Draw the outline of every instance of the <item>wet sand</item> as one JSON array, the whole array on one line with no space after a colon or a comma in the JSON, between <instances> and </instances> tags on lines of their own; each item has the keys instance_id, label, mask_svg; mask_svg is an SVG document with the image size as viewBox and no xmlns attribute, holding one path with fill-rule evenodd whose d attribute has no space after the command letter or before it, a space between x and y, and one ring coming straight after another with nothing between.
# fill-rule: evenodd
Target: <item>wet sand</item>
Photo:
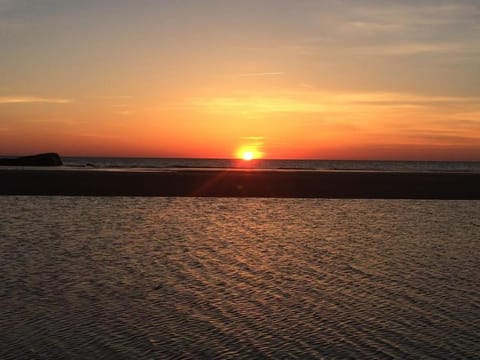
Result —
<instances>
[{"instance_id":1,"label":"wet sand","mask_svg":"<svg viewBox=\"0 0 480 360\"><path fill-rule=\"evenodd\" d=\"M472 173L425 173L312 171L230 170L183 170L150 172L146 171L68 170L49 170L3 169L0 172L0 195L52 195L75 196L178 196L207 197L268 197L291 198L336 198L393 199L480 199L480 174Z\"/></svg>"}]
</instances>

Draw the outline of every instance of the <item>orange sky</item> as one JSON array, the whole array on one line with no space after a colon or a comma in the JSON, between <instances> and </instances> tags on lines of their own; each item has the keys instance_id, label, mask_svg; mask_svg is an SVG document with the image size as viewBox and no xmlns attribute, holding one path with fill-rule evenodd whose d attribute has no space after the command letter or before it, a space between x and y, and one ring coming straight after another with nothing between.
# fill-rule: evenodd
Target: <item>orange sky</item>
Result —
<instances>
[{"instance_id":1,"label":"orange sky","mask_svg":"<svg viewBox=\"0 0 480 360\"><path fill-rule=\"evenodd\" d=\"M0 63L0 154L11 155L53 151L63 155L227 158L237 156L240 148L250 149L268 158L467 160L480 160L480 52L480 7L475 1L459 1L452 4L446 1L398 2L281 0L245 1L185 0L182 4L146 1L107 0L85 4L71 0L56 0L35 2L0 0L0 45L3 50Z\"/></svg>"}]
</instances>

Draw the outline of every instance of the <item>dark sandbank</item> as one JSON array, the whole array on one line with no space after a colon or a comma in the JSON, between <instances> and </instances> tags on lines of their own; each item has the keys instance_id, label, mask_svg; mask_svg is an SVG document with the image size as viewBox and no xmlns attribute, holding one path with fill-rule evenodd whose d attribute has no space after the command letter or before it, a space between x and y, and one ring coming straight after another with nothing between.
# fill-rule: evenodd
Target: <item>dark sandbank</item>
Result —
<instances>
[{"instance_id":1,"label":"dark sandbank","mask_svg":"<svg viewBox=\"0 0 480 360\"><path fill-rule=\"evenodd\" d=\"M186 170L151 172L137 171L71 170L39 170L5 169L0 171L0 195L48 195L83 196L173 196L226 197L332 198L411 199L480 199L480 174L472 173L407 173L385 172L345 172L303 171L193 170Z\"/></svg>"}]
</instances>

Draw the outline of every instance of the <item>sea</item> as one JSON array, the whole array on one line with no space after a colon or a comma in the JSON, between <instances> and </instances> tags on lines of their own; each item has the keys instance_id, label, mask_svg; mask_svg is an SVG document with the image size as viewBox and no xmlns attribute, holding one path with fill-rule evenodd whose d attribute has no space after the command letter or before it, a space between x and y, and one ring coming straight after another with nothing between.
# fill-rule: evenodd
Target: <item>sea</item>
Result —
<instances>
[{"instance_id":1,"label":"sea","mask_svg":"<svg viewBox=\"0 0 480 360\"><path fill-rule=\"evenodd\" d=\"M248 161L233 159L152 158L120 158L98 157L62 157L64 168L71 168L132 170L133 171L146 170L151 171L169 169L242 169L295 170L336 171L385 171L408 172L466 172L480 173L480 161L460 162L424 161L387 161L355 160L293 160L271 159L259 159Z\"/></svg>"},{"instance_id":2,"label":"sea","mask_svg":"<svg viewBox=\"0 0 480 360\"><path fill-rule=\"evenodd\" d=\"M480 359L480 201L403 200L119 197L0 196L0 359ZM261 168L369 171L447 171L480 172L480 163L300 161L262 161ZM226 160L66 158L64 168L137 169L246 167Z\"/></svg>"}]
</instances>

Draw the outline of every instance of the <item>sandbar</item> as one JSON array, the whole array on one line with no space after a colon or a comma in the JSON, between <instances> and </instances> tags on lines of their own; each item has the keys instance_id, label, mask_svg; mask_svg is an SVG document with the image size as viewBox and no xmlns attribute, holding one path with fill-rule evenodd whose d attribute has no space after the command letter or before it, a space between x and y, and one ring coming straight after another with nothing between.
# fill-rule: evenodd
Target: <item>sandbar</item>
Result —
<instances>
[{"instance_id":1,"label":"sandbar","mask_svg":"<svg viewBox=\"0 0 480 360\"><path fill-rule=\"evenodd\" d=\"M82 196L115 196L218 197L315 198L401 199L450 199L467 200L480 199L480 173L410 173L388 172L325 171L219 170L187 170L153 171L61 170L1 169L0 174L0 195Z\"/></svg>"}]
</instances>

